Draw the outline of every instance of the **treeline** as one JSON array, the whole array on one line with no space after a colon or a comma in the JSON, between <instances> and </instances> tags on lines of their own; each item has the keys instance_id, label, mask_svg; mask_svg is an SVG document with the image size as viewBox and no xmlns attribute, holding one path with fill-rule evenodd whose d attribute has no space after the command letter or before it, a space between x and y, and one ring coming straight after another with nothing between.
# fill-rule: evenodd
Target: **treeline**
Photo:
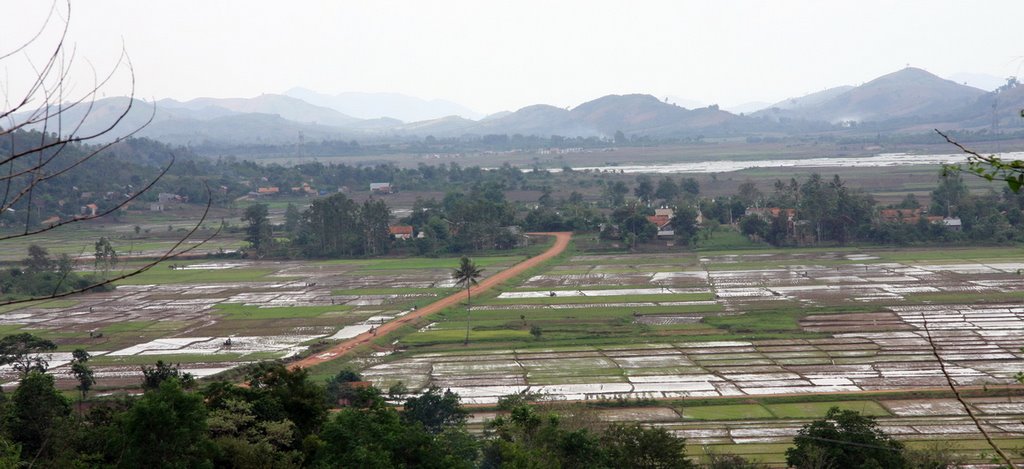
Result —
<instances>
[{"instance_id":1,"label":"treeline","mask_svg":"<svg viewBox=\"0 0 1024 469\"><path fill-rule=\"evenodd\" d=\"M32 244L27 249L27 257L18 264L0 270L0 301L6 301L37 297L48 297L86 288L103 282L103 277L96 274L74 272L75 261L65 253L54 259L45 248ZM112 257L109 241L102 239L97 244L97 270L107 270L116 265L116 256ZM114 288L107 285L94 287L93 291L106 291Z\"/></svg>"},{"instance_id":2,"label":"treeline","mask_svg":"<svg viewBox=\"0 0 1024 469\"><path fill-rule=\"evenodd\" d=\"M28 171L35 161L53 159L47 171L58 172L62 169L74 168L34 185L31 197L24 197L12 205L13 211L0 212L0 224L19 226L28 221L33 226L54 215L64 219L82 214L82 206L93 203L103 212L129 199L142 204L156 201L159 193L176 194L193 203L204 203L209 193L215 206L224 206L262 187L276 187L283 194L291 193L291 188L306 185L322 196L339 192L360 192L368 190L370 183L389 182L401 190L468 190L473 184L498 184L509 190L538 188L550 184L554 177L548 172L524 172L507 164L488 172L478 167L463 167L456 163L432 165L422 164L415 168L400 168L392 164L366 165L328 164L313 162L290 165L270 164L264 165L231 157L212 159L197 156L192 149L172 146L144 138L130 138L108 148L77 143L53 146L0 167L3 172L22 175L10 179L12 187L20 188L30 183L36 174ZM18 130L0 142L0 155L16 154L55 142L55 138L38 132ZM171 163L173 157L174 162L167 174L158 179L161 169ZM144 193L138 193L152 182L152 188Z\"/></svg>"},{"instance_id":3,"label":"treeline","mask_svg":"<svg viewBox=\"0 0 1024 469\"><path fill-rule=\"evenodd\" d=\"M397 240L390 232L391 210L383 200L370 198L361 204L340 193L313 200L311 206L301 211L294 205L287 206L284 224L275 225L270 222L267 205L255 204L248 207L242 219L245 224L245 238L249 243L251 253L257 257L293 257L316 258L375 256L386 254L394 247L411 248L421 255L432 255L496 249L505 250L524 245L522 230L516 225L516 209L505 197L505 189L497 184L474 184L467 192L451 191L441 200L416 200L411 215L397 221L402 225L411 227L410 239Z\"/></svg>"},{"instance_id":4,"label":"treeline","mask_svg":"<svg viewBox=\"0 0 1024 469\"><path fill-rule=\"evenodd\" d=\"M509 134L485 134L454 137L414 136L385 138L361 144L355 140L325 140L286 144L236 144L217 142L204 142L190 147L195 153L209 157L222 157L233 156L247 158L263 158L286 157L292 158L384 155L400 153L411 154L455 154L471 152L521 151L556 148L606 148L614 143L608 139L596 137L567 137L555 135L542 137L534 135Z\"/></svg>"},{"instance_id":5,"label":"treeline","mask_svg":"<svg viewBox=\"0 0 1024 469\"><path fill-rule=\"evenodd\" d=\"M466 427L468 413L454 393L433 387L416 396L396 384L385 394L350 371L343 371L323 384L313 381L305 369L290 369L279 363L265 362L247 366L243 374L245 387L220 380L197 389L194 378L172 365L143 366L142 395L87 400L94 381L88 353L76 349L71 366L80 394L78 406L56 388L53 375L45 373L46 360L14 362L21 376L16 390L0 394L0 467L119 468L231 467L244 468L354 467L393 468L690 468L699 465L687 457L685 441L663 427L605 422L585 405L532 403L530 395L512 395L499 400L497 416L486 423L482 434L471 434ZM959 466L960 462L949 446L912 451L880 430L873 418L833 407L825 417L803 426L785 455L789 466L802 469L829 467L917 469ZM0 339L0 359L9 364L17 354L11 347L19 345L38 350L53 350L53 344L24 334ZM706 452L704 467L742 469L761 466L740 456Z\"/></svg>"},{"instance_id":6,"label":"treeline","mask_svg":"<svg viewBox=\"0 0 1024 469\"><path fill-rule=\"evenodd\" d=\"M18 387L10 394L0 394L0 411L4 417L0 431L0 467L105 467L116 468L227 467L250 468L355 467L491 468L502 467L693 467L686 458L684 441L663 429L635 425L583 426L518 399L506 399L503 406L509 413L490 422L484 435L472 435L466 428L467 411L461 405L457 395L432 388L417 396L394 390L387 396L352 372L342 372L325 384L312 381L306 371L268 362L249 366L244 374L245 386L216 381L196 390L193 378L176 367L160 362L154 367L143 367L143 395L91 400L76 406L57 389L43 362L17 368L22 372ZM93 381L87 354L76 352L76 372L83 401ZM5 357L9 339L0 342ZM399 408L389 404L388 399L404 403Z\"/></svg>"},{"instance_id":7,"label":"treeline","mask_svg":"<svg viewBox=\"0 0 1024 469\"><path fill-rule=\"evenodd\" d=\"M816 173L803 182L792 179L787 183L776 181L771 194L760 199L758 210L742 218L738 225L744 234L777 246L859 242L883 244L901 244L936 242L952 243L961 242L1002 243L1024 241L1024 194L1017 194L1004 187L1001 193L990 191L984 194L971 194L958 173L940 177L938 185L931 193L931 206L924 208L911 193L899 203L886 208L878 206L872 197L859 190L848 188L838 176L827 182Z\"/></svg>"}]
</instances>

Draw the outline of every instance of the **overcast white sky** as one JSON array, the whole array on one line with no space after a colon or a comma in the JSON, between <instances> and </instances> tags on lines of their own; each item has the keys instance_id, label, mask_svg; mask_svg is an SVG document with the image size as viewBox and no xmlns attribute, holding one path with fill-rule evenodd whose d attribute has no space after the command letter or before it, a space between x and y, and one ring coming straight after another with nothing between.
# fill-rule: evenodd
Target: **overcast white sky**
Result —
<instances>
[{"instance_id":1,"label":"overcast white sky","mask_svg":"<svg viewBox=\"0 0 1024 469\"><path fill-rule=\"evenodd\" d=\"M73 0L70 34L79 58L88 58L102 71L116 55L123 40L134 62L139 95L149 98L246 97L302 86L323 92L382 91L453 100L485 114L537 103L570 106L610 93L647 93L729 105L753 101L771 102L843 84L858 84L910 64L944 77L963 71L1001 77L1024 74L1024 37L1019 23L1024 16L1024 1L776 1L421 1L203 1ZM34 35L50 7L46 0L0 0L0 52ZM27 74L23 55L0 61L0 74L10 88L17 88Z\"/></svg>"}]
</instances>

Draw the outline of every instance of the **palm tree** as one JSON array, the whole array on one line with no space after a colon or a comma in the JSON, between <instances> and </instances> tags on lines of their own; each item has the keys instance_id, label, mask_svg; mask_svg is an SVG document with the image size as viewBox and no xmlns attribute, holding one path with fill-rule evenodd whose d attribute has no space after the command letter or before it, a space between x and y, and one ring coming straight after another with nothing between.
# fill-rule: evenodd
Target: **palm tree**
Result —
<instances>
[{"instance_id":1,"label":"palm tree","mask_svg":"<svg viewBox=\"0 0 1024 469\"><path fill-rule=\"evenodd\" d=\"M466 336L464 344L468 344L470 330L471 286L478 284L477 279L481 277L483 270L479 268L476 264L467 257L463 256L460 260L460 266L452 272L452 278L456 280L456 285L465 286L467 293L467 319Z\"/></svg>"}]
</instances>

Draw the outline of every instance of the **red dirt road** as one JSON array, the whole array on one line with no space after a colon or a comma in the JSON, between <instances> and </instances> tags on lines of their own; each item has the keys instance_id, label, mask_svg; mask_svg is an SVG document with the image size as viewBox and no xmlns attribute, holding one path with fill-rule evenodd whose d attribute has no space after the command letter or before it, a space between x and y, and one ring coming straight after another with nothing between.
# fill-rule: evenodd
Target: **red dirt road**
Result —
<instances>
[{"instance_id":1,"label":"red dirt road","mask_svg":"<svg viewBox=\"0 0 1024 469\"><path fill-rule=\"evenodd\" d=\"M366 332L337 344L330 348L290 364L289 369L306 368L342 357L358 346L369 343L377 336L383 336L396 330L403 325L457 304L467 297L467 290L462 291L441 299L399 318L395 319L376 328L376 335L372 332ZM471 288L470 292L475 296L501 284L527 270L562 253L570 243L571 233L567 232L554 232L552 233L528 233L532 235L555 236L555 243L548 250L536 256L525 260L505 270L490 276L479 282L479 284Z\"/></svg>"}]
</instances>

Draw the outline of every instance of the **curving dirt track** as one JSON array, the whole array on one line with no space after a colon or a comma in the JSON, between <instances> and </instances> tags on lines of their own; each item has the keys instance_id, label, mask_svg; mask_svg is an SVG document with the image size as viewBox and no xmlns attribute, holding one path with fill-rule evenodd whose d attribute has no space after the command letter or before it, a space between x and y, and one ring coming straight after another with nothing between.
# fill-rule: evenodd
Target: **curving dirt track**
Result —
<instances>
[{"instance_id":1,"label":"curving dirt track","mask_svg":"<svg viewBox=\"0 0 1024 469\"><path fill-rule=\"evenodd\" d=\"M386 335L407 323L457 304L467 297L467 291L463 291L438 300L415 311L386 323L376 328L376 335L372 332L367 332L341 342L330 348L290 364L290 368L305 368L336 359L343 356L358 346L366 344L373 340L377 335ZM543 233L527 233L533 235L555 236L555 242L549 249L538 255L525 260L505 270L490 276L481 281L469 291L474 295L478 295L563 252L571 240L571 232L545 232Z\"/></svg>"}]
</instances>

